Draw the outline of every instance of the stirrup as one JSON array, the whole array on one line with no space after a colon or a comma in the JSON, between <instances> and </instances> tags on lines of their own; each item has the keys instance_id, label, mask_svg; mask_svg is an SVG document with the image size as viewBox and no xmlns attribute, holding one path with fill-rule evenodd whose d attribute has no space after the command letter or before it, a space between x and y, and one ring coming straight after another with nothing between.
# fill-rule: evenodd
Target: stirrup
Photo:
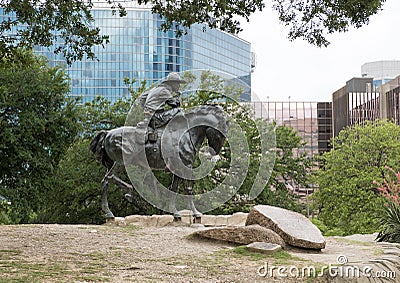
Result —
<instances>
[{"instance_id":1,"label":"stirrup","mask_svg":"<svg viewBox=\"0 0 400 283\"><path fill-rule=\"evenodd\" d=\"M153 130L152 132L151 130L148 134L148 140L153 143L157 142L158 136L158 135L157 131Z\"/></svg>"}]
</instances>

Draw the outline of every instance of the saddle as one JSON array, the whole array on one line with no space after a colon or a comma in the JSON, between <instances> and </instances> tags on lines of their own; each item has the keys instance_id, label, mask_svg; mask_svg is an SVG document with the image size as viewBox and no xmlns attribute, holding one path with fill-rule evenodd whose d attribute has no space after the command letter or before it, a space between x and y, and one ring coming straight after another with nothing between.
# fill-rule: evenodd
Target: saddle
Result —
<instances>
[{"instance_id":1,"label":"saddle","mask_svg":"<svg viewBox=\"0 0 400 283\"><path fill-rule=\"evenodd\" d=\"M158 138L158 133L157 129L163 128L167 125L169 121L175 117L177 115L184 115L182 111L178 108L172 108L170 109L165 111L163 110L159 110L155 112L149 123L149 125L147 129L147 140L152 143L156 142Z\"/></svg>"},{"instance_id":2,"label":"saddle","mask_svg":"<svg viewBox=\"0 0 400 283\"><path fill-rule=\"evenodd\" d=\"M178 146L182 137L183 132L185 132L187 128L187 121L183 112L177 110L177 114L170 118L169 120L159 124L157 128L148 127L146 137L145 148L148 164L153 168L160 167L159 164L165 164L166 159L161 151L161 145L162 141L167 144ZM172 124L167 124L173 118Z\"/></svg>"}]
</instances>

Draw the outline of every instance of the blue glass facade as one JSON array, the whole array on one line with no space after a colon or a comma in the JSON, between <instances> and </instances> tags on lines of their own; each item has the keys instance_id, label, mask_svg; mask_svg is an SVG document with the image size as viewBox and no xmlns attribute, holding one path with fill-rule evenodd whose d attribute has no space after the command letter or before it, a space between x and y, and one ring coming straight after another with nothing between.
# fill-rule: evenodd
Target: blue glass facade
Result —
<instances>
[{"instance_id":1,"label":"blue glass facade","mask_svg":"<svg viewBox=\"0 0 400 283\"><path fill-rule=\"evenodd\" d=\"M208 29L203 33L203 25L195 25L184 35L180 38L176 38L173 31L163 32L159 30L162 22L159 16L152 14L149 9L127 9L127 16L121 18L117 15L113 15L111 9L100 9L96 8L92 10L96 25L101 29L103 34L109 35L111 42L104 47L98 46L93 48L99 61L91 60L77 61L66 68L71 78L71 96L82 96L84 101L92 100L96 95L101 95L113 100L129 92L123 81L125 77L138 79L138 83L143 80L147 81L149 85L165 77L170 72L179 72L197 69L213 70L227 73L235 77L242 78L250 87L251 81L251 48L249 43L237 37L221 31ZM63 55L55 55L52 48L35 47L35 51L49 58L51 64L64 64ZM0 13L0 21L3 14Z\"/></svg>"},{"instance_id":2,"label":"blue glass facade","mask_svg":"<svg viewBox=\"0 0 400 283\"><path fill-rule=\"evenodd\" d=\"M381 79L374 79L373 82L373 88L374 86L373 90L376 90L378 86L385 84L391 81L393 79L389 78L385 78Z\"/></svg>"}]
</instances>

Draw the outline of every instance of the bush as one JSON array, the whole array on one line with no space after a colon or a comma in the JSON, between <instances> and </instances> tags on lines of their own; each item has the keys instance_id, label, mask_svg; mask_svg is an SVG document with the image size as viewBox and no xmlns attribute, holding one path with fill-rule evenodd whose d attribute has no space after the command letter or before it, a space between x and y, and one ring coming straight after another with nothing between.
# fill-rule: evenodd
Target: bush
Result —
<instances>
[{"instance_id":1,"label":"bush","mask_svg":"<svg viewBox=\"0 0 400 283\"><path fill-rule=\"evenodd\" d=\"M29 223L37 221L37 216L47 205L45 196L47 195L47 179L54 174L54 169L79 130L80 126L77 120L79 116L78 107L75 101L68 97L69 87L67 74L62 68L47 66L47 60L37 56L31 51L16 49L12 55L0 57L0 157L0 195L4 195L12 201L12 211L7 214L13 223Z\"/></svg>"},{"instance_id":2,"label":"bush","mask_svg":"<svg viewBox=\"0 0 400 283\"><path fill-rule=\"evenodd\" d=\"M11 220L10 215L12 211L11 207L11 203L10 203L5 199L2 197L0 197L0 224L11 224Z\"/></svg>"},{"instance_id":3,"label":"bush","mask_svg":"<svg viewBox=\"0 0 400 283\"><path fill-rule=\"evenodd\" d=\"M379 216L385 200L377 191L373 181L382 178L386 171L385 166L400 168L400 127L393 123L382 121L366 122L366 123L342 130L334 140L334 149L322 156L322 167L318 172L318 179L319 189L314 195L319 211L318 218L332 231L343 231L346 235L357 233L371 233L376 232L379 226Z\"/></svg>"},{"instance_id":4,"label":"bush","mask_svg":"<svg viewBox=\"0 0 400 283\"><path fill-rule=\"evenodd\" d=\"M312 218L311 221L322 233L325 236L344 236L346 233L340 229L338 228L329 229L329 227L324 224L323 221L322 221L317 218Z\"/></svg>"},{"instance_id":5,"label":"bush","mask_svg":"<svg viewBox=\"0 0 400 283\"><path fill-rule=\"evenodd\" d=\"M390 204L384 207L384 212L381 218L380 225L381 223L381 230L376 239L380 242L384 241L389 242L400 243L400 206L394 203L390 203Z\"/></svg>"}]
</instances>

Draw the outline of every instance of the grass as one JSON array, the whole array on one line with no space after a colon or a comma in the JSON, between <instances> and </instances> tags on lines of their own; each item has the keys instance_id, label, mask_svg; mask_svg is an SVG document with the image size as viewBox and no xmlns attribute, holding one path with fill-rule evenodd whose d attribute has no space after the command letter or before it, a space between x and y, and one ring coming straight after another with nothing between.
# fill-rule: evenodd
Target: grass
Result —
<instances>
[{"instance_id":1,"label":"grass","mask_svg":"<svg viewBox=\"0 0 400 283\"><path fill-rule=\"evenodd\" d=\"M227 252L229 253L233 253L234 256L242 256L246 257L250 260L254 261L258 261L266 258L266 255L264 254L251 251L245 246L239 246Z\"/></svg>"},{"instance_id":2,"label":"grass","mask_svg":"<svg viewBox=\"0 0 400 283\"><path fill-rule=\"evenodd\" d=\"M379 249L375 249L373 255L375 256L379 256L383 254L384 253L383 249L377 248Z\"/></svg>"},{"instance_id":3,"label":"grass","mask_svg":"<svg viewBox=\"0 0 400 283\"><path fill-rule=\"evenodd\" d=\"M38 262L26 260L22 255L22 252L18 250L0 250L0 283L11 282L32 282L55 281L79 281L102 282L109 280L110 275L107 271L108 267L113 267L113 264L107 264L106 255L99 252L96 252L88 254L81 254L79 253L71 254L66 258L61 261L52 261Z\"/></svg>"},{"instance_id":4,"label":"grass","mask_svg":"<svg viewBox=\"0 0 400 283\"><path fill-rule=\"evenodd\" d=\"M23 252L19 250L0 250L0 264L2 260L8 260L13 257L21 254Z\"/></svg>"},{"instance_id":5,"label":"grass","mask_svg":"<svg viewBox=\"0 0 400 283\"><path fill-rule=\"evenodd\" d=\"M368 246L372 246L375 244L371 242L366 242L349 239L343 238L335 238L337 237L333 238L337 241L338 241L351 245Z\"/></svg>"},{"instance_id":6,"label":"grass","mask_svg":"<svg viewBox=\"0 0 400 283\"><path fill-rule=\"evenodd\" d=\"M10 260L5 263L0 263L0 282L34 282L34 281L58 278L64 278L69 273L59 264L36 263L25 261L18 261Z\"/></svg>"},{"instance_id":7,"label":"grass","mask_svg":"<svg viewBox=\"0 0 400 283\"><path fill-rule=\"evenodd\" d=\"M258 261L260 260L271 261L271 259L274 264L278 264L282 265L300 261L304 262L305 260L295 256L293 256L289 253L283 250L274 253L269 255L252 251L251 251L245 246L238 246L231 250L227 251L223 251L221 252L229 253L236 257L246 257L246 259L248 259L252 261Z\"/></svg>"},{"instance_id":8,"label":"grass","mask_svg":"<svg viewBox=\"0 0 400 283\"><path fill-rule=\"evenodd\" d=\"M130 236L135 236L136 232L142 229L142 227L136 225L130 224L129 225L123 226L115 226L112 228L118 231L123 232L129 235Z\"/></svg>"}]
</instances>

